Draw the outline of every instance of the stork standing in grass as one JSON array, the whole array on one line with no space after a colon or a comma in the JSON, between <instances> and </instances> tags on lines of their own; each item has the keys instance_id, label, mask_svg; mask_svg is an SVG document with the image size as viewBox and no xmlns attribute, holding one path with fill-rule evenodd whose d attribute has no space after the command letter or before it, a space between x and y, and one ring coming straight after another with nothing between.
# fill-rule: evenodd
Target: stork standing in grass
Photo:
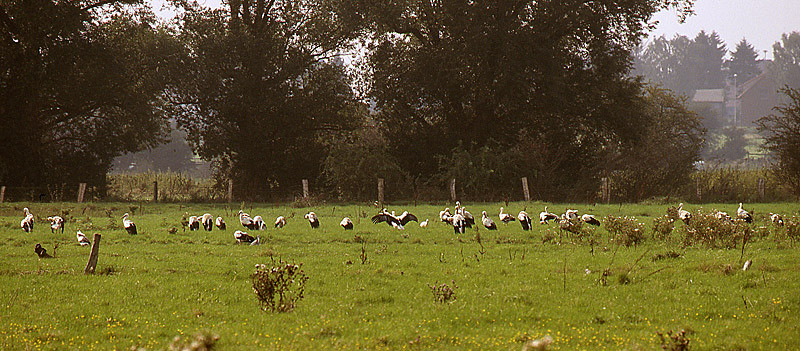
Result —
<instances>
[{"instance_id":1,"label":"stork standing in grass","mask_svg":"<svg viewBox=\"0 0 800 351\"><path fill-rule=\"evenodd\" d=\"M495 222L490 218L488 216L486 211L482 211L482 223L486 229L491 230L497 230L497 226Z\"/></svg>"},{"instance_id":2,"label":"stork standing in grass","mask_svg":"<svg viewBox=\"0 0 800 351\"><path fill-rule=\"evenodd\" d=\"M34 216L27 207L23 209L25 217L22 219L21 224L21 228L26 232L32 232L32 231L34 227Z\"/></svg>"},{"instance_id":3,"label":"stork standing in grass","mask_svg":"<svg viewBox=\"0 0 800 351\"><path fill-rule=\"evenodd\" d=\"M502 207L500 208L499 217L500 221L504 223L504 224L508 224L508 222L517 220L513 216L506 213L504 213L504 208Z\"/></svg>"},{"instance_id":4,"label":"stork standing in grass","mask_svg":"<svg viewBox=\"0 0 800 351\"><path fill-rule=\"evenodd\" d=\"M265 230L266 226L261 216L257 215L258 216L253 217L252 221L253 223L253 228L251 229L258 230Z\"/></svg>"},{"instance_id":5,"label":"stork standing in grass","mask_svg":"<svg viewBox=\"0 0 800 351\"><path fill-rule=\"evenodd\" d=\"M440 211L439 215L441 222L443 222L450 223L452 215L449 208L444 209L446 210Z\"/></svg>"},{"instance_id":6,"label":"stork standing in grass","mask_svg":"<svg viewBox=\"0 0 800 351\"><path fill-rule=\"evenodd\" d=\"M238 214L239 214L239 216L240 222L242 226L249 229L255 229L252 218L246 213L242 211L244 210L240 210Z\"/></svg>"},{"instance_id":7,"label":"stork standing in grass","mask_svg":"<svg viewBox=\"0 0 800 351\"><path fill-rule=\"evenodd\" d=\"M188 226L190 230L191 231L195 231L199 230L200 224L200 223L197 216L190 216L188 220Z\"/></svg>"},{"instance_id":8,"label":"stork standing in grass","mask_svg":"<svg viewBox=\"0 0 800 351\"><path fill-rule=\"evenodd\" d=\"M125 213L122 217L124 227L128 233L128 234L132 235L136 235L138 232L137 233L137 228L135 224L132 220L128 219L129 215L128 213Z\"/></svg>"},{"instance_id":9,"label":"stork standing in grass","mask_svg":"<svg viewBox=\"0 0 800 351\"><path fill-rule=\"evenodd\" d=\"M78 229L76 236L78 243L81 246L86 246L91 244L90 240L79 230Z\"/></svg>"},{"instance_id":10,"label":"stork standing in grass","mask_svg":"<svg viewBox=\"0 0 800 351\"><path fill-rule=\"evenodd\" d=\"M214 224L214 218L211 214L207 213L205 213L202 217L201 221L203 226L206 231L212 231Z\"/></svg>"},{"instance_id":11,"label":"stork standing in grass","mask_svg":"<svg viewBox=\"0 0 800 351\"><path fill-rule=\"evenodd\" d=\"M319 228L320 224L319 220L314 212L309 212L303 217L305 218L309 221L311 228L315 229Z\"/></svg>"},{"instance_id":12,"label":"stork standing in grass","mask_svg":"<svg viewBox=\"0 0 800 351\"><path fill-rule=\"evenodd\" d=\"M549 212L547 208L547 206L545 206L544 211L539 213L540 223L541 224L547 224L548 222L549 221L558 219L558 215Z\"/></svg>"},{"instance_id":13,"label":"stork standing in grass","mask_svg":"<svg viewBox=\"0 0 800 351\"><path fill-rule=\"evenodd\" d=\"M465 233L466 226L466 222L464 216L459 213L457 213L452 216L452 225L454 229L455 234L461 234Z\"/></svg>"},{"instance_id":14,"label":"stork standing in grass","mask_svg":"<svg viewBox=\"0 0 800 351\"><path fill-rule=\"evenodd\" d=\"M683 203L680 203L678 209L678 216L687 226L690 222L691 218L691 214L689 211L683 210Z\"/></svg>"},{"instance_id":15,"label":"stork standing in grass","mask_svg":"<svg viewBox=\"0 0 800 351\"><path fill-rule=\"evenodd\" d=\"M353 223L350 218L346 217L344 217L340 224L345 230L351 230L354 228Z\"/></svg>"},{"instance_id":16,"label":"stork standing in grass","mask_svg":"<svg viewBox=\"0 0 800 351\"><path fill-rule=\"evenodd\" d=\"M578 219L578 211L573 209L566 209L565 213L564 215L567 220L573 220Z\"/></svg>"},{"instance_id":17,"label":"stork standing in grass","mask_svg":"<svg viewBox=\"0 0 800 351\"><path fill-rule=\"evenodd\" d=\"M589 214L585 214L581 216L581 220L586 223L592 225L596 226L600 226L601 224L602 223L598 220L592 215Z\"/></svg>"},{"instance_id":18,"label":"stork standing in grass","mask_svg":"<svg viewBox=\"0 0 800 351\"><path fill-rule=\"evenodd\" d=\"M64 231L64 221L62 217L58 216L53 216L47 218L51 223L51 233L53 233L59 230L61 230L62 235Z\"/></svg>"},{"instance_id":19,"label":"stork standing in grass","mask_svg":"<svg viewBox=\"0 0 800 351\"><path fill-rule=\"evenodd\" d=\"M747 211L743 209L743 204L739 202L739 207L737 211L737 216L738 218L743 220L747 223L752 223L753 221L752 215Z\"/></svg>"},{"instance_id":20,"label":"stork standing in grass","mask_svg":"<svg viewBox=\"0 0 800 351\"><path fill-rule=\"evenodd\" d=\"M276 228L283 228L286 224L286 220L284 216L278 216L275 221L274 226Z\"/></svg>"},{"instance_id":21,"label":"stork standing in grass","mask_svg":"<svg viewBox=\"0 0 800 351\"><path fill-rule=\"evenodd\" d=\"M524 211L520 211L517 217L518 221L519 220L523 230L526 231L530 230L532 221L529 215Z\"/></svg>"},{"instance_id":22,"label":"stork standing in grass","mask_svg":"<svg viewBox=\"0 0 800 351\"><path fill-rule=\"evenodd\" d=\"M784 225L784 222L781 215L777 214L770 213L770 219L772 223L776 226L781 227Z\"/></svg>"},{"instance_id":23,"label":"stork standing in grass","mask_svg":"<svg viewBox=\"0 0 800 351\"><path fill-rule=\"evenodd\" d=\"M216 227L220 230L226 230L226 224L223 218L221 217L217 217L215 221L215 223Z\"/></svg>"},{"instance_id":24,"label":"stork standing in grass","mask_svg":"<svg viewBox=\"0 0 800 351\"><path fill-rule=\"evenodd\" d=\"M429 220L427 219L425 220L418 225L422 228L426 228L428 225Z\"/></svg>"},{"instance_id":25,"label":"stork standing in grass","mask_svg":"<svg viewBox=\"0 0 800 351\"><path fill-rule=\"evenodd\" d=\"M389 213L385 208L381 212L371 218L372 222L376 224L378 223L385 222L390 226L400 230L404 230L404 226L402 222L398 217L393 214L395 213Z\"/></svg>"}]
</instances>

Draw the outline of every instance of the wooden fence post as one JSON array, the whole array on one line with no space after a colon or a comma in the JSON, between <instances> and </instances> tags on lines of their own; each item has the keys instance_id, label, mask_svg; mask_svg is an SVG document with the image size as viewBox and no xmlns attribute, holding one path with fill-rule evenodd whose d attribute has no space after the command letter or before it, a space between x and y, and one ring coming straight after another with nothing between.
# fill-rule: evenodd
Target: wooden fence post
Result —
<instances>
[{"instance_id":1,"label":"wooden fence post","mask_svg":"<svg viewBox=\"0 0 800 351\"><path fill-rule=\"evenodd\" d=\"M530 201L530 196L529 192L528 181L527 177L523 177L521 178L523 190L523 194L526 202Z\"/></svg>"},{"instance_id":2,"label":"wooden fence post","mask_svg":"<svg viewBox=\"0 0 800 351\"><path fill-rule=\"evenodd\" d=\"M233 180L231 179L229 179L228 184L228 188L227 197L228 203L231 203L233 199Z\"/></svg>"},{"instance_id":3,"label":"wooden fence post","mask_svg":"<svg viewBox=\"0 0 800 351\"><path fill-rule=\"evenodd\" d=\"M92 245L90 253L90 257L86 267L85 266L84 274L94 274L97 263L99 253L99 249L101 234L95 232L93 239Z\"/></svg>"},{"instance_id":4,"label":"wooden fence post","mask_svg":"<svg viewBox=\"0 0 800 351\"><path fill-rule=\"evenodd\" d=\"M759 178L758 181L758 192L759 200L763 201L765 196L765 179L763 178Z\"/></svg>"},{"instance_id":5,"label":"wooden fence post","mask_svg":"<svg viewBox=\"0 0 800 351\"><path fill-rule=\"evenodd\" d=\"M84 197L86 188L86 183L79 183L78 196L77 201L78 203L82 203L84 201Z\"/></svg>"},{"instance_id":6,"label":"wooden fence post","mask_svg":"<svg viewBox=\"0 0 800 351\"><path fill-rule=\"evenodd\" d=\"M1 188L0 186L0 203L3 203L4 201L6 186L2 186Z\"/></svg>"},{"instance_id":7,"label":"wooden fence post","mask_svg":"<svg viewBox=\"0 0 800 351\"><path fill-rule=\"evenodd\" d=\"M457 200L456 187L456 179L451 179L450 185L450 189L451 201L455 202Z\"/></svg>"},{"instance_id":8,"label":"wooden fence post","mask_svg":"<svg viewBox=\"0 0 800 351\"><path fill-rule=\"evenodd\" d=\"M378 190L378 197L379 207L383 208L384 198L384 188L385 184L383 178L378 178L378 184L377 182Z\"/></svg>"},{"instance_id":9,"label":"wooden fence post","mask_svg":"<svg viewBox=\"0 0 800 351\"><path fill-rule=\"evenodd\" d=\"M610 204L610 181L608 177L604 177L601 179L602 189L601 189L603 200L606 204Z\"/></svg>"},{"instance_id":10,"label":"wooden fence post","mask_svg":"<svg viewBox=\"0 0 800 351\"><path fill-rule=\"evenodd\" d=\"M698 201L702 201L702 194L701 179L698 177L696 180L696 193L698 200Z\"/></svg>"},{"instance_id":11,"label":"wooden fence post","mask_svg":"<svg viewBox=\"0 0 800 351\"><path fill-rule=\"evenodd\" d=\"M302 179L303 193L303 198L306 199L309 197L309 184L307 179Z\"/></svg>"},{"instance_id":12,"label":"wooden fence post","mask_svg":"<svg viewBox=\"0 0 800 351\"><path fill-rule=\"evenodd\" d=\"M153 186L153 202L156 203L158 202L158 182L156 181L154 181Z\"/></svg>"}]
</instances>

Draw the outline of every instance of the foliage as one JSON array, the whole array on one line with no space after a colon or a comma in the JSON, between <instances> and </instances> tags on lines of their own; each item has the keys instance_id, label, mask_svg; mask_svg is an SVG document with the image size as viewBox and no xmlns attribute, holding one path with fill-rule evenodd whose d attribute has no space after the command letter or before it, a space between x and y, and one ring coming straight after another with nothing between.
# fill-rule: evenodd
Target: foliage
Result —
<instances>
[{"instance_id":1,"label":"foliage","mask_svg":"<svg viewBox=\"0 0 800 351\"><path fill-rule=\"evenodd\" d=\"M365 6L364 13L373 32L369 45L366 65L371 76L365 89L376 104L376 119L389 144L389 150L403 169L410 171L415 178L429 178L440 170L439 160L451 158L453 147L478 149L488 145L510 148L520 144L539 142L552 145L535 155L525 153L527 164L532 164L536 156L565 168L547 168L562 171L570 177L542 178L556 183L561 195L571 194L565 190L577 182L598 183L597 168L586 169L584 160L598 154L600 150L620 140L637 138L640 125L631 102L640 92L638 81L627 78L630 49L644 37L650 16L661 8L678 7L691 2L677 1L633 0L635 1L586 4L578 1L501 2L479 1L456 5L445 2L404 2Z\"/></svg>"},{"instance_id":2,"label":"foliage","mask_svg":"<svg viewBox=\"0 0 800 351\"><path fill-rule=\"evenodd\" d=\"M665 338L664 333L658 332L657 333L661 341L661 347L663 350L674 351L684 351L689 350L689 346L690 340L686 336L686 330L680 330L682 331L673 334L673 331L668 331Z\"/></svg>"},{"instance_id":3,"label":"foliage","mask_svg":"<svg viewBox=\"0 0 800 351\"><path fill-rule=\"evenodd\" d=\"M158 26L154 16L147 6L136 0L102 1L68 1L33 0L29 1L5 1L0 11L1 31L0 56L0 115L6 123L0 131L0 183L20 186L85 182L104 190L105 175L114 156L152 147L162 140L166 133L165 107L161 98L172 78L168 67L179 59L180 48L167 29Z\"/></svg>"},{"instance_id":4,"label":"foliage","mask_svg":"<svg viewBox=\"0 0 800 351\"><path fill-rule=\"evenodd\" d=\"M795 31L790 33L784 33L781 37L781 42L776 42L773 46L773 53L774 61L771 67L771 73L782 87L785 85L796 90L800 88L800 32Z\"/></svg>"},{"instance_id":5,"label":"foliage","mask_svg":"<svg viewBox=\"0 0 800 351\"><path fill-rule=\"evenodd\" d=\"M657 240L663 240L667 239L672 232L674 228L674 222L675 220L668 215L665 215L654 218L652 228L653 234L653 238Z\"/></svg>"},{"instance_id":6,"label":"foliage","mask_svg":"<svg viewBox=\"0 0 800 351\"><path fill-rule=\"evenodd\" d=\"M774 161L773 170L777 177L784 179L790 186L795 196L800 196L800 90L788 88L783 90L787 97L789 102L775 108L775 113L757 120L758 130L765 135L765 147Z\"/></svg>"},{"instance_id":7,"label":"foliage","mask_svg":"<svg viewBox=\"0 0 800 351\"><path fill-rule=\"evenodd\" d=\"M355 133L355 138L332 144L330 151L324 162L324 174L326 182L333 190L333 195L342 200L373 200L377 198L376 178L384 178L386 199L408 199L414 196L412 183L407 172L402 169L388 152L385 142L382 137L375 129L365 128Z\"/></svg>"},{"instance_id":8,"label":"foliage","mask_svg":"<svg viewBox=\"0 0 800 351\"><path fill-rule=\"evenodd\" d=\"M197 332L190 340L187 336L185 339L180 336L176 336L170 344L168 348L169 351L208 351L213 349L220 337L218 335L208 332Z\"/></svg>"},{"instance_id":9,"label":"foliage","mask_svg":"<svg viewBox=\"0 0 800 351\"><path fill-rule=\"evenodd\" d=\"M158 198L160 202L199 202L218 201L225 198L226 194L222 189L215 187L212 181L207 179L196 179L177 172L149 172L137 174L120 174L108 175L107 179L108 189L107 199L122 201L153 201L153 183L157 181L159 194Z\"/></svg>"},{"instance_id":10,"label":"foliage","mask_svg":"<svg viewBox=\"0 0 800 351\"><path fill-rule=\"evenodd\" d=\"M700 160L700 153L704 140L705 131L702 127L699 117L694 113L686 109L684 100L659 87L649 86L640 108L647 120L642 126L644 137L640 141L624 147L614 157L615 163L611 165L613 193L625 201L638 201L652 196L669 194L681 187L694 169L694 163Z\"/></svg>"},{"instance_id":11,"label":"foliage","mask_svg":"<svg viewBox=\"0 0 800 351\"><path fill-rule=\"evenodd\" d=\"M688 225L682 227L684 234L684 246L699 245L710 248L723 248L732 249L744 239L750 237L752 231L750 225L741 220L737 219L729 220L716 218L715 214L701 210L697 210L692 216Z\"/></svg>"},{"instance_id":12,"label":"foliage","mask_svg":"<svg viewBox=\"0 0 800 351\"><path fill-rule=\"evenodd\" d=\"M724 44L716 32L708 33L701 31L693 39L677 35L671 39L667 39L663 36L656 38L646 46L639 48L634 58L636 70L634 72L641 75L653 83L660 84L676 93L691 97L696 89L718 89L723 87L723 58L727 52Z\"/></svg>"},{"instance_id":13,"label":"foliage","mask_svg":"<svg viewBox=\"0 0 800 351\"><path fill-rule=\"evenodd\" d=\"M751 44L747 40L743 38L736 46L735 50L730 53L730 59L725 61L725 65L728 70L729 77L737 76L737 82L742 83L760 74L757 61L758 54Z\"/></svg>"},{"instance_id":14,"label":"foliage","mask_svg":"<svg viewBox=\"0 0 800 351\"><path fill-rule=\"evenodd\" d=\"M179 19L183 24L179 38L191 53L184 67L184 78L170 97L170 101L178 111L178 126L188 133L188 141L201 157L214 163L216 180L223 182L232 178L237 185L234 190L238 198L249 199L290 195L299 192L295 184L304 178L315 182L319 177L326 154L324 141L360 126L363 119L363 109L356 103L344 63L338 56L355 34L345 23L341 23L333 0L278 1L258 0L254 1L229 1L224 9L211 9L188 5Z\"/></svg>"},{"instance_id":15,"label":"foliage","mask_svg":"<svg viewBox=\"0 0 800 351\"><path fill-rule=\"evenodd\" d=\"M637 245L645 240L645 224L637 221L636 217L627 217L629 216L620 217L609 215L605 217L604 222L607 231L612 235L613 239L616 243L627 247Z\"/></svg>"},{"instance_id":16,"label":"foliage","mask_svg":"<svg viewBox=\"0 0 800 351\"><path fill-rule=\"evenodd\" d=\"M514 195L520 194L521 186L519 182L520 177L524 176L521 158L514 150L509 150L497 144L489 144L482 147L474 147L468 148L460 146L454 148L449 155L444 155L439 158L438 185L446 189L451 179L456 179L456 186L459 193L459 198L467 198L482 201L501 199Z\"/></svg>"},{"instance_id":17,"label":"foliage","mask_svg":"<svg viewBox=\"0 0 800 351\"><path fill-rule=\"evenodd\" d=\"M749 154L745 148L747 145L747 141L745 138L746 129L739 127L726 127L719 130L720 134L723 139L722 146L714 150L709 150L710 152L709 158L713 158L722 160L733 161L740 160L746 158Z\"/></svg>"},{"instance_id":18,"label":"foliage","mask_svg":"<svg viewBox=\"0 0 800 351\"><path fill-rule=\"evenodd\" d=\"M442 303L446 303L453 302L456 298L455 291L458 287L454 281L451 281L452 285L448 286L446 283L438 284L438 282L432 285L428 285L433 295L435 302Z\"/></svg>"},{"instance_id":19,"label":"foliage","mask_svg":"<svg viewBox=\"0 0 800 351\"><path fill-rule=\"evenodd\" d=\"M287 312L293 310L298 302L304 297L305 285L309 278L301 268L303 264L283 264L280 263L276 266L269 267L263 264L256 266L256 271L250 276L253 288L256 294L262 309L266 311L277 312Z\"/></svg>"}]
</instances>

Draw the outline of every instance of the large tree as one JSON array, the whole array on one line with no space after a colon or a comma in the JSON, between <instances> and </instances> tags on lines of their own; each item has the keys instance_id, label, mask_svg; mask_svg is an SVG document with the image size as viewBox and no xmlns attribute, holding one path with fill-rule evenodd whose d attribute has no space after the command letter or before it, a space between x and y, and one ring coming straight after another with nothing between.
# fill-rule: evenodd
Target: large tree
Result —
<instances>
[{"instance_id":1,"label":"large tree","mask_svg":"<svg viewBox=\"0 0 800 351\"><path fill-rule=\"evenodd\" d=\"M724 75L722 69L724 63L723 59L727 52L726 47L719 36L717 32L707 33L701 30L692 41L688 48L685 61L680 72L691 89L719 89L723 88Z\"/></svg>"},{"instance_id":2,"label":"large tree","mask_svg":"<svg viewBox=\"0 0 800 351\"><path fill-rule=\"evenodd\" d=\"M156 27L154 16L144 7L134 1L102 1L80 0L69 1L35 0L16 1L4 0L0 2L0 117L4 121L0 133L0 183L13 186L39 186L51 184L86 182L102 188L113 157L128 151L135 151L155 145L164 134L166 125L160 97L170 75L158 69L165 63L174 59L178 46L166 30Z\"/></svg>"},{"instance_id":3,"label":"large tree","mask_svg":"<svg viewBox=\"0 0 800 351\"><path fill-rule=\"evenodd\" d=\"M752 45L743 38L736 46L735 50L730 53L731 57L725 63L730 77L737 75L738 83L742 83L756 76L761 73L758 67L757 60L758 54Z\"/></svg>"},{"instance_id":4,"label":"large tree","mask_svg":"<svg viewBox=\"0 0 800 351\"><path fill-rule=\"evenodd\" d=\"M336 58L356 33L348 24L356 22L343 20L335 10L336 1L231 0L224 9L188 7L180 19L183 24L180 38L191 53L183 80L171 96L171 101L179 108L178 123L188 134L188 139L200 156L215 163L216 176L219 180L234 179L237 196L251 198L268 193L278 195L296 190L302 178L315 179L319 177L325 155L325 140L333 134L356 127L361 123L343 61Z\"/></svg>"},{"instance_id":5,"label":"large tree","mask_svg":"<svg viewBox=\"0 0 800 351\"><path fill-rule=\"evenodd\" d=\"M800 32L792 32L787 34L783 34L780 42L776 42L773 46L774 61L772 66L773 74L777 82L781 85L785 85L796 89L800 89Z\"/></svg>"},{"instance_id":6,"label":"large tree","mask_svg":"<svg viewBox=\"0 0 800 351\"><path fill-rule=\"evenodd\" d=\"M644 35L651 15L672 1L571 1L475 1L399 2L381 6L369 15L375 32L368 56L372 75L371 96L377 103L379 123L390 144L390 150L404 169L418 176L430 176L438 170L438 156L448 156L454 147L479 148L491 142L506 147L544 143L550 147L531 151L546 155L530 155L561 162L554 169L549 162L540 163L544 168L531 171L544 175L557 171L559 176L537 178L574 195L578 177L587 180L591 188L597 175L597 160L585 162L614 141L636 139L641 136L638 116L631 101L640 92L638 82L627 78L631 50Z\"/></svg>"},{"instance_id":7,"label":"large tree","mask_svg":"<svg viewBox=\"0 0 800 351\"><path fill-rule=\"evenodd\" d=\"M773 170L780 179L784 179L791 188L796 196L800 196L800 90L788 88L783 90L788 102L775 108L774 114L761 118L757 122L759 132L765 135L765 145L775 163Z\"/></svg>"}]
</instances>

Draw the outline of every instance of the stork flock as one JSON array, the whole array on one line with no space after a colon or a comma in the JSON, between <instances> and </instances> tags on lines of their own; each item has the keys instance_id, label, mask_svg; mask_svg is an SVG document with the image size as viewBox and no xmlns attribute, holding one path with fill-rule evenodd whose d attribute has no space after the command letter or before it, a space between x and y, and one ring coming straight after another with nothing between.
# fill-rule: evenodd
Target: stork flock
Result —
<instances>
[{"instance_id":1,"label":"stork flock","mask_svg":"<svg viewBox=\"0 0 800 351\"><path fill-rule=\"evenodd\" d=\"M462 234L477 224L475 218L458 200L452 213L448 207L438 213L440 222L452 226L455 234ZM543 211L539 213L539 223L545 225L552 221L562 225L579 221L595 226L600 226L601 222L593 215L589 214L578 215L578 210L568 208L560 215L550 212L546 205ZM417 216L406 211L399 215L384 208L379 213L371 217L373 224L384 223L395 229L402 230L411 222L418 222L420 228L427 228L429 220L419 221ZM208 212L200 216L189 216L187 225L190 231L199 230L201 225L205 231L212 231L214 226L223 231L228 227L222 217L215 217ZM532 217L523 209L515 216L505 212L504 206L499 208L498 220L507 226L509 222L519 221L523 231L532 230ZM261 216L251 216L240 209L238 214L241 227L250 230L266 230L267 226ZM260 236L253 237L244 231L237 230L233 233L237 243L256 245L260 244ZM23 209L24 218L20 222L22 230L28 233L33 232L35 217L27 207ZM65 220L59 216L51 216L46 218L51 224L51 234L59 231L64 232ZM132 236L138 233L136 225L130 218L130 214L126 213L122 217L124 229ZM497 225L484 209L481 213L481 223L487 230L499 230ZM692 221L692 214L683 208L683 202L677 208L677 217L687 225ZM753 216L739 204L736 214L736 219L749 223L753 222ZM315 212L311 211L304 215L312 229L320 229L320 221ZM78 229L76 236L79 245L88 246L92 242ZM354 230L354 223L349 217L344 217L339 224L345 230ZM770 221L777 226L783 226L784 222L780 214L769 213ZM274 228L279 229L286 226L287 218L279 215L274 222ZM714 216L721 220L734 220L727 213L714 209Z\"/></svg>"}]
</instances>

